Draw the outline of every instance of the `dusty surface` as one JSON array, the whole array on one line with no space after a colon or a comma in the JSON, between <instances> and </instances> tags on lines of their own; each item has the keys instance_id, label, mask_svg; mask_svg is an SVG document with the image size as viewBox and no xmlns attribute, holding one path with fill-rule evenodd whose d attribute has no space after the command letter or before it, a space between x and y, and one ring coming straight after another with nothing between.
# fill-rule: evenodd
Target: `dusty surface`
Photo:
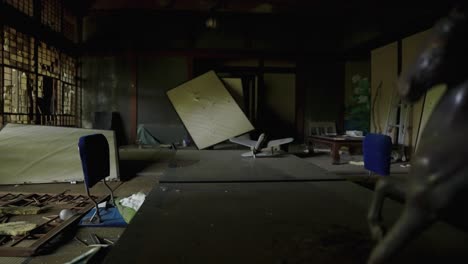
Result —
<instances>
[{"instance_id":1,"label":"dusty surface","mask_svg":"<svg viewBox=\"0 0 468 264\"><path fill-rule=\"evenodd\" d=\"M363 263L374 242L370 240L365 217L372 191L366 188L343 181L318 183L224 183L158 184L158 179L166 168L178 167L173 158L173 152L167 151L163 154L146 150L140 157L120 155L126 162L126 181L110 183L117 197L128 196L139 191L147 192L156 188L157 214L164 216L147 227L157 233L161 239L155 244L143 246L150 247L155 254L158 249L167 251L170 260L180 263L192 263L204 259L204 263L224 263L226 254L231 254L239 261L239 256L251 263ZM50 252L29 259L23 258L0 258L0 263L64 263L87 251L89 248L72 238L76 236L87 243L91 242L91 233L120 243L125 243L120 238L126 228L80 228L64 237ZM404 256L416 256L418 260L448 259L452 256L460 256L459 249L468 243L465 235L444 224L438 224L432 228L413 244L410 249L404 251ZM34 185L0 186L0 191L58 193L68 190L73 193L84 193L84 186L80 184L41 184ZM353 178L365 183L371 188L375 178L368 179L367 175L357 174ZM107 189L101 184L97 184L91 191L95 194L105 194ZM203 254L208 248L212 255L208 258ZM390 222L398 215L393 212L393 216L386 216ZM142 226L138 222L130 226ZM154 260L149 256L148 261ZM354 174L350 173L345 178Z\"/></svg>"}]
</instances>

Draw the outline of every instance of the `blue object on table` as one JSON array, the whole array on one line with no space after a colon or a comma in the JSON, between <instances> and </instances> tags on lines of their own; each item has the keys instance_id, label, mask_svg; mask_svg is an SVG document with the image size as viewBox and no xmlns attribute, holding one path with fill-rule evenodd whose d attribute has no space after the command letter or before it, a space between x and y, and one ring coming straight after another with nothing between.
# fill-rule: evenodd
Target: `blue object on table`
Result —
<instances>
[{"instance_id":1,"label":"blue object on table","mask_svg":"<svg viewBox=\"0 0 468 264\"><path fill-rule=\"evenodd\" d=\"M392 142L391 137L381 134L368 133L363 142L364 167L371 172L381 175L389 175L390 173L391 154L392 148Z\"/></svg>"},{"instance_id":2,"label":"blue object on table","mask_svg":"<svg viewBox=\"0 0 468 264\"><path fill-rule=\"evenodd\" d=\"M96 216L99 224L101 222L100 211L97 203L90 194L89 189L102 180L106 187L109 189L111 196L110 204L114 206L114 199L112 190L104 179L110 175L110 170L109 147L106 137L102 134L93 134L81 137L80 138L78 144L84 177L85 188L88 196L95 204L94 213L89 220L91 224Z\"/></svg>"}]
</instances>

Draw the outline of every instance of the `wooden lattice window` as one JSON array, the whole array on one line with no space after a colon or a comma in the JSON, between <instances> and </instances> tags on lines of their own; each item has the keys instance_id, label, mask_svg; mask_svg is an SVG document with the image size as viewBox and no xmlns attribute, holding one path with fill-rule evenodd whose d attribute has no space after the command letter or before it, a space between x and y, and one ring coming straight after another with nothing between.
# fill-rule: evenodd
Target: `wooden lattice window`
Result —
<instances>
[{"instance_id":1,"label":"wooden lattice window","mask_svg":"<svg viewBox=\"0 0 468 264\"><path fill-rule=\"evenodd\" d=\"M68 39L76 43L77 41L77 36L78 28L77 17L71 13L68 9L64 9L63 22L63 27L62 32L63 30L63 35Z\"/></svg>"},{"instance_id":2,"label":"wooden lattice window","mask_svg":"<svg viewBox=\"0 0 468 264\"><path fill-rule=\"evenodd\" d=\"M10 27L4 26L3 52L3 64L11 66L20 69L28 71L34 71L34 38L29 36Z\"/></svg>"},{"instance_id":3,"label":"wooden lattice window","mask_svg":"<svg viewBox=\"0 0 468 264\"><path fill-rule=\"evenodd\" d=\"M41 3L41 23L49 27L53 30L57 32L61 32L62 12L62 5L60 0L42 0Z\"/></svg>"},{"instance_id":4,"label":"wooden lattice window","mask_svg":"<svg viewBox=\"0 0 468 264\"><path fill-rule=\"evenodd\" d=\"M4 67L3 72L4 79L3 96L3 110L7 122L24 123L30 123L31 121L29 117L30 101L32 98L32 92L33 80L30 78L30 74L10 67Z\"/></svg>"},{"instance_id":5,"label":"wooden lattice window","mask_svg":"<svg viewBox=\"0 0 468 264\"><path fill-rule=\"evenodd\" d=\"M39 74L40 74L52 77L59 78L60 70L59 52L55 47L49 46L44 42L40 42L38 50L38 59L39 65L38 70Z\"/></svg>"},{"instance_id":6,"label":"wooden lattice window","mask_svg":"<svg viewBox=\"0 0 468 264\"><path fill-rule=\"evenodd\" d=\"M63 89L63 114L70 115L74 115L76 107L75 108L76 96L76 87L68 84L64 84Z\"/></svg>"},{"instance_id":7,"label":"wooden lattice window","mask_svg":"<svg viewBox=\"0 0 468 264\"><path fill-rule=\"evenodd\" d=\"M76 60L73 58L62 53L61 56L61 67L62 71L61 78L62 81L71 84L75 84L76 80Z\"/></svg>"},{"instance_id":8,"label":"wooden lattice window","mask_svg":"<svg viewBox=\"0 0 468 264\"><path fill-rule=\"evenodd\" d=\"M33 16L33 0L4 0L4 2L8 4L29 16Z\"/></svg>"}]
</instances>

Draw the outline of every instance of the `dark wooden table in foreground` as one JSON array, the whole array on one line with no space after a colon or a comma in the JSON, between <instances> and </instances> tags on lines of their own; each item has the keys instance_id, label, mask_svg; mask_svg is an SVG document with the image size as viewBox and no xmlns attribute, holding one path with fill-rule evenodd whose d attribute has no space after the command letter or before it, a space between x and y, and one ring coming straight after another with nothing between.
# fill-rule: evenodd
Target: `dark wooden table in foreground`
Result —
<instances>
[{"instance_id":1,"label":"dark wooden table in foreground","mask_svg":"<svg viewBox=\"0 0 468 264\"><path fill-rule=\"evenodd\" d=\"M362 147L363 138L359 137L339 136L310 136L307 138L307 142L311 150L313 150L313 146L317 144L325 144L330 146L331 148L332 164L340 164L340 155L339 151L341 147L348 147L351 153L355 151L355 149Z\"/></svg>"},{"instance_id":2,"label":"dark wooden table in foreground","mask_svg":"<svg viewBox=\"0 0 468 264\"><path fill-rule=\"evenodd\" d=\"M200 162L178 168L171 168L171 175L177 175L177 170L181 171L181 177L187 177L187 181L160 184L153 189L131 223L107 256L103 263L202 263L206 264L233 263L253 263L257 264L288 263L365 263L370 250L374 244L370 237L366 217L373 192L348 181L327 180L324 170L316 170L312 172L319 181L295 182L289 179L296 168L277 168L278 158L252 159L237 158L222 151L187 155L179 150L173 163L200 158ZM400 253L395 263L416 263L453 262L457 259L468 260L468 236L447 225L441 223L432 227ZM399 204L390 201L385 205L384 216L389 225L395 220L402 208ZM220 178L215 182L196 182L187 174L187 170L192 170L193 175L207 175L204 180ZM221 162L223 155L226 159L225 174L221 169L210 170L207 164ZM233 170L239 175L240 182L232 182ZM254 179L260 175L262 181L243 181L250 177ZM268 174L277 181L265 181ZM229 182L222 182L223 177L229 177Z\"/></svg>"}]
</instances>

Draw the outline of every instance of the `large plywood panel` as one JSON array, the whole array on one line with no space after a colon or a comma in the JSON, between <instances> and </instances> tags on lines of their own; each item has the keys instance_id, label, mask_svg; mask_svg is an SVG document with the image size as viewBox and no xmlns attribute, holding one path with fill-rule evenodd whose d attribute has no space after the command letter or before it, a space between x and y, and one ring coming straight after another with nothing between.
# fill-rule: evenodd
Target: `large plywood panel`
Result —
<instances>
[{"instance_id":1,"label":"large plywood panel","mask_svg":"<svg viewBox=\"0 0 468 264\"><path fill-rule=\"evenodd\" d=\"M216 74L212 70L167 92L169 98L179 116L199 149L203 149L221 142L228 139L248 132L254 129L252 125L242 111Z\"/></svg>"},{"instance_id":2,"label":"large plywood panel","mask_svg":"<svg viewBox=\"0 0 468 264\"><path fill-rule=\"evenodd\" d=\"M414 62L424 46L427 39L431 35L431 30L427 30L402 39L402 72L405 73ZM417 140L420 123L422 112L424 96L421 99L412 104L412 113L410 116L409 124L411 125L410 135L406 144L414 148Z\"/></svg>"},{"instance_id":3,"label":"large plywood panel","mask_svg":"<svg viewBox=\"0 0 468 264\"><path fill-rule=\"evenodd\" d=\"M389 109L391 102L392 95L396 89L398 74L398 50L397 43L395 42L380 48L376 49L371 52L371 132L384 133L385 127L387 121Z\"/></svg>"},{"instance_id":4,"label":"large plywood panel","mask_svg":"<svg viewBox=\"0 0 468 264\"><path fill-rule=\"evenodd\" d=\"M114 131L58 127L53 127L29 125L7 124L0 132L0 184L44 183L83 181L83 174L78 149L78 141L81 136L98 133L102 133L108 140L110 151L110 175L107 179L116 179L119 177L118 166L118 159L115 144Z\"/></svg>"},{"instance_id":5,"label":"large plywood panel","mask_svg":"<svg viewBox=\"0 0 468 264\"><path fill-rule=\"evenodd\" d=\"M245 110L244 101L243 89L242 80L241 78L222 78L222 80L226 88L231 94L236 102L242 110Z\"/></svg>"}]
</instances>

